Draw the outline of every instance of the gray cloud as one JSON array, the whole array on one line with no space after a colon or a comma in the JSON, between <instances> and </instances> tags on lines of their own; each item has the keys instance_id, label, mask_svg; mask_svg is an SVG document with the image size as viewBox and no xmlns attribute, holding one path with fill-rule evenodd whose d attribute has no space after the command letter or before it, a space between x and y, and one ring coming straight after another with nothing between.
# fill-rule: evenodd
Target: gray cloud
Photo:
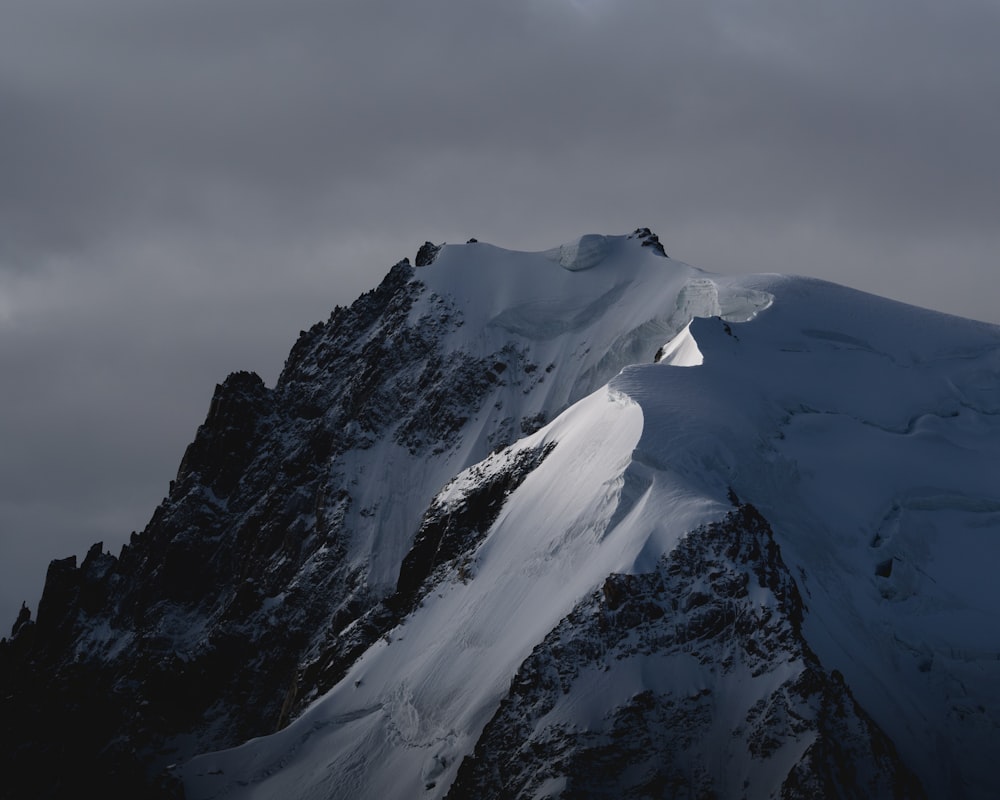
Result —
<instances>
[{"instance_id":1,"label":"gray cloud","mask_svg":"<svg viewBox=\"0 0 1000 800\"><path fill-rule=\"evenodd\" d=\"M619 233L646 224L657 230L672 256L721 272L775 271L812 274L926 306L997 322L1000 185L1000 60L996 46L1000 15L994 4L847 0L821 7L789 2L548 0L403 2L231 0L8 0L0 16L0 366L4 379L0 425L0 624L25 600L35 605L48 558L79 553L100 538L113 550L148 519L206 409L213 385L232 369L253 368L273 381L297 332L376 283L386 268L424 242L478 238L512 248L541 249L589 231Z\"/></svg>"}]
</instances>

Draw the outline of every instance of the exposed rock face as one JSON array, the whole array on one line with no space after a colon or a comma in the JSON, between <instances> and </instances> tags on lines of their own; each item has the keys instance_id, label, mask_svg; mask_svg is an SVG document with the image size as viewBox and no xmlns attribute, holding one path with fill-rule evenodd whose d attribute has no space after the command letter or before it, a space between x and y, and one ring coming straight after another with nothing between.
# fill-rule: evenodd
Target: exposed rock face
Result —
<instances>
[{"instance_id":1,"label":"exposed rock face","mask_svg":"<svg viewBox=\"0 0 1000 800\"><path fill-rule=\"evenodd\" d=\"M469 469L464 485L456 497L445 500L437 497L425 514L410 549L401 564L395 591L360 616L346 609L340 612L316 655L304 668L295 682L296 694L299 686L309 687L309 696L313 697L334 685L362 653L381 637L388 635L436 584L450 572L456 572L461 580L467 567L466 561L501 511L506 498L545 458L555 446L551 444L545 448L521 450L511 459L504 451ZM289 710L296 705L290 701Z\"/></svg>"},{"instance_id":2,"label":"exposed rock face","mask_svg":"<svg viewBox=\"0 0 1000 800\"><path fill-rule=\"evenodd\" d=\"M152 791L161 768L198 751L232 745L273 730L317 687L302 683L322 672L305 666L319 659L339 629L376 606L386 592L370 585L363 565L346 557L353 531L347 515L356 509L354 476L337 471L338 460L388 437L418 461L433 452L444 453L488 389L503 380L490 366L505 361L502 353L485 362L467 353L442 351L441 335L462 319L442 298L431 303L433 313L407 319L424 288L405 259L393 268L379 287L301 335L274 390L253 373L235 372L216 388L206 419L184 455L170 492L141 534L135 534L116 559L96 545L78 567L74 557L51 563L36 623L19 617L17 636L0 644L2 746L14 797L30 796L56 760L66 765L66 778L79 791L117 774L123 794ZM61 778L54 781L54 796L65 788ZM413 536L420 516L408 522ZM427 488L425 505L438 486Z\"/></svg>"},{"instance_id":3,"label":"exposed rock face","mask_svg":"<svg viewBox=\"0 0 1000 800\"><path fill-rule=\"evenodd\" d=\"M0 764L4 797L181 797L183 785L199 797L285 797L291 785L301 798L520 797L923 797L914 769L936 796L945 785L972 798L996 795L984 754L996 740L995 653L979 649L948 651L944 632L922 644L920 620L877 653L870 632L901 631L916 616L889 608L911 598L934 539L910 519L945 505L947 533L969 513L978 533L998 514L989 469L1000 435L995 419L1000 333L920 317L866 300L779 275L724 279L669 260L656 235L642 227L628 237L589 235L546 252L517 254L484 244L421 247L414 262L397 263L377 288L300 334L273 388L251 372L235 372L221 383L162 503L116 558L96 543L84 557L52 561L36 619L25 606L0 646ZM928 770L929 734L908 748L905 734L932 720L957 743ZM859 471L851 442L873 442L882 467ZM843 496L861 497L881 521L864 540L868 511L842 512ZM940 613L959 585L911 607ZM856 312L871 305L874 332L856 336ZM842 615L841 582L867 614ZM962 458L961 486L937 469ZM851 632L878 614L885 626ZM910 472L904 467L922 459L935 470ZM843 436L855 426L876 439Z\"/></svg>"},{"instance_id":4,"label":"exposed rock face","mask_svg":"<svg viewBox=\"0 0 1000 800\"><path fill-rule=\"evenodd\" d=\"M235 745L281 727L336 677L363 641L340 635L351 624L377 636L400 615L433 562L415 553L399 571L432 497L452 475L559 413L566 399L547 400L542 394L549 371L532 362L524 345L509 340L486 352L471 352L445 343L466 321L452 300L429 291L407 258L394 265L379 286L300 334L273 389L251 372L235 372L217 386L204 422L186 451L168 495L116 558L96 544L79 566L74 556L51 564L36 621L20 617L11 640L0 640L0 746L13 797L31 796L50 782L55 797L68 785L58 775L47 783L48 765L59 760L78 794L93 785L106 794L106 776L117 775L124 796L153 792L163 768L199 752ZM388 460L397 466L380 479L404 482L406 502L381 485L372 490L367 476ZM526 415L497 399L499 391L518 398L541 397ZM422 535L456 536L456 520L436 530L431 510ZM417 257L421 268L434 263L442 246L425 243ZM608 379L622 366L609 360L593 380ZM482 417L473 443L462 438L467 425ZM469 532L483 524L469 517Z\"/></svg>"},{"instance_id":5,"label":"exposed rock face","mask_svg":"<svg viewBox=\"0 0 1000 800\"><path fill-rule=\"evenodd\" d=\"M418 250L415 260L415 267L421 267L426 266L433 263L442 245L435 245L427 240Z\"/></svg>"},{"instance_id":6,"label":"exposed rock face","mask_svg":"<svg viewBox=\"0 0 1000 800\"><path fill-rule=\"evenodd\" d=\"M642 227L635 230L629 237L639 239L643 247L648 247L663 257L668 257L664 247L660 241L658 236L646 227Z\"/></svg>"},{"instance_id":7,"label":"exposed rock face","mask_svg":"<svg viewBox=\"0 0 1000 800\"><path fill-rule=\"evenodd\" d=\"M920 784L898 758L891 743L854 700L839 673L826 672L802 637L803 602L775 544L768 524L751 505L742 505L723 521L691 533L648 574L612 576L557 626L522 664L498 710L460 769L448 798L749 797L815 798L924 797ZM621 696L630 674L644 676L635 693Z\"/></svg>"},{"instance_id":8,"label":"exposed rock face","mask_svg":"<svg viewBox=\"0 0 1000 800\"><path fill-rule=\"evenodd\" d=\"M11 635L12 639L16 638L18 636L22 629L31 624L31 613L26 603L23 603L17 617L12 627Z\"/></svg>"}]
</instances>

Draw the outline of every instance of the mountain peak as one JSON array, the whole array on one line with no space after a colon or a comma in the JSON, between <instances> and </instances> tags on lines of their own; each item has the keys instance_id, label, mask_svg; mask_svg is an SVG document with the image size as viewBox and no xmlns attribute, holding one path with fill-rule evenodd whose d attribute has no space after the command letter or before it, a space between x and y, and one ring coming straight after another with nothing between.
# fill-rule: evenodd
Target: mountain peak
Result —
<instances>
[{"instance_id":1,"label":"mountain peak","mask_svg":"<svg viewBox=\"0 0 1000 800\"><path fill-rule=\"evenodd\" d=\"M570 243L564 244L546 253L546 255L565 269L573 272L591 269L603 261L610 249L608 237L600 234L587 234Z\"/></svg>"},{"instance_id":2,"label":"mountain peak","mask_svg":"<svg viewBox=\"0 0 1000 800\"><path fill-rule=\"evenodd\" d=\"M0 643L0 713L5 772L22 795L64 791L49 764L56 757L78 790L113 785L136 796L370 798L708 794L719 796L994 796L1000 788L988 765L1000 741L1000 667L990 635L1000 623L1000 603L991 588L1000 508L993 479L1000 450L1000 329L918 309L820 281L777 275L724 277L667 258L656 234L641 227L625 237L590 234L542 252L516 252L482 243L421 246L414 262L398 262L378 286L301 333L273 390L252 373L234 373L218 386L166 499L116 560L96 544L78 568L75 557L52 563L38 622L19 617L18 636Z\"/></svg>"}]
</instances>

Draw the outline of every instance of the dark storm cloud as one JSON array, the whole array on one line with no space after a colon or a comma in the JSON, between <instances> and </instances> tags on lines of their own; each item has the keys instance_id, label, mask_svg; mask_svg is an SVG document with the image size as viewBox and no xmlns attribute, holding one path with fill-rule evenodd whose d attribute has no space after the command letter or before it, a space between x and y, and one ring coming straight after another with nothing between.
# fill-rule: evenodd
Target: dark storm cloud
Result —
<instances>
[{"instance_id":1,"label":"dark storm cloud","mask_svg":"<svg viewBox=\"0 0 1000 800\"><path fill-rule=\"evenodd\" d=\"M205 411L213 384L233 369L256 369L272 382L297 332L376 283L386 268L427 239L457 241L473 236L513 248L541 249L589 231L619 233L650 224L674 255L711 270L806 272L933 307L995 321L1000 205L999 13L995 4L844 0L836 4L566 0L384 2L288 0L8 0L0 12L0 368L3 372L0 474L1 622L23 598L35 603L46 559L75 552L102 538L112 550L149 517Z\"/></svg>"},{"instance_id":2,"label":"dark storm cloud","mask_svg":"<svg viewBox=\"0 0 1000 800\"><path fill-rule=\"evenodd\" d=\"M76 248L140 223L216 229L254 218L268 221L267 234L309 232L326 213L351 213L351 199L370 190L429 193L447 212L449 197L435 198L435 185L451 188L472 159L484 184L513 162L550 187L583 182L586 172L606 170L624 190L647 176L697 191L720 214L823 212L844 226L923 225L959 230L984 224L998 202L997 159L990 154L998 129L993 11L973 3L963 13L905 4L838 4L836 11L805 12L792 4L616 4L554 1L505 3L105 3L63 7L61 16L32 5L24 29L7 26L4 96L12 122L1 136L8 180L0 191L0 207L25 245ZM706 210L647 191L633 198L701 216ZM438 167L432 184L418 167L425 162Z\"/></svg>"}]
</instances>

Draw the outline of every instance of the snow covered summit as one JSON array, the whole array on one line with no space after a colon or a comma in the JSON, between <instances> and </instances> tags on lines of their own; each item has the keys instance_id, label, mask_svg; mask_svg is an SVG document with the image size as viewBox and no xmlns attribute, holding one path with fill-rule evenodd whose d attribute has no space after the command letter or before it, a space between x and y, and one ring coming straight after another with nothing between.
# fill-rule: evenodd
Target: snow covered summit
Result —
<instances>
[{"instance_id":1,"label":"snow covered summit","mask_svg":"<svg viewBox=\"0 0 1000 800\"><path fill-rule=\"evenodd\" d=\"M518 253L481 243L422 247L414 267L400 261L379 287L300 336L275 387L240 373L221 384L166 500L118 559L97 549L80 565L55 562L37 618L0 649L8 739L22 723L73 705L67 727L99 718L101 761L78 766L97 785L109 769L191 798L638 797L990 797L1000 788L989 761L1000 742L1000 598L990 587L1000 536L1000 329L896 303L828 283L780 275L720 277L668 258L656 235L643 228L628 236L591 235L539 253ZM21 765L72 749L64 733L46 731L17 748ZM66 674L100 687L90 699L73 696Z\"/></svg>"}]
</instances>

